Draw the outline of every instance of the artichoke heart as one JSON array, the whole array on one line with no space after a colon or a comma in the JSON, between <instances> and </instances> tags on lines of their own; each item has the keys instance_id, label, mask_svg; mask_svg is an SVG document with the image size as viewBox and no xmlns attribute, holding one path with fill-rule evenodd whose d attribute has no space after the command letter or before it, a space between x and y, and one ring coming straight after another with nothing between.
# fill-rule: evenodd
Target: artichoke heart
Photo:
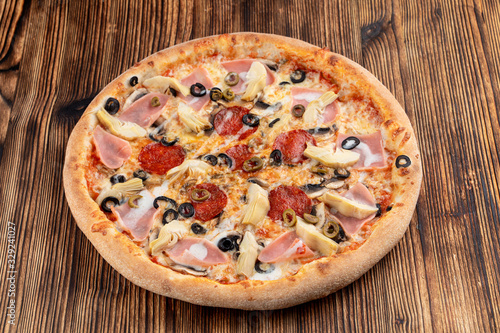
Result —
<instances>
[{"instance_id":1,"label":"artichoke heart","mask_svg":"<svg viewBox=\"0 0 500 333\"><path fill-rule=\"evenodd\" d=\"M247 80L247 87L241 99L245 101L250 101L254 100L257 96L259 92L260 92L264 89L266 85L267 73L266 69L264 65L258 61L254 61L251 66L246 76Z\"/></svg>"},{"instance_id":2,"label":"artichoke heart","mask_svg":"<svg viewBox=\"0 0 500 333\"><path fill-rule=\"evenodd\" d=\"M180 119L185 126L189 128L192 132L199 133L211 127L210 122L206 119L197 114L194 109L184 103L180 102L178 106L178 114Z\"/></svg>"},{"instance_id":3,"label":"artichoke heart","mask_svg":"<svg viewBox=\"0 0 500 333\"><path fill-rule=\"evenodd\" d=\"M352 151L341 149L337 149L334 154L330 149L315 146L310 143L307 143L307 147L305 151L304 150L304 155L308 157L318 161L323 164L329 167L340 168L344 168L352 165L356 163L360 158L360 154Z\"/></svg>"},{"instance_id":4,"label":"artichoke heart","mask_svg":"<svg viewBox=\"0 0 500 333\"><path fill-rule=\"evenodd\" d=\"M177 79L169 77L160 76L156 76L143 81L143 85L150 90L154 90L159 91L164 94L170 87L179 92L184 96L188 96L190 93L190 88L180 83Z\"/></svg>"},{"instance_id":5,"label":"artichoke heart","mask_svg":"<svg viewBox=\"0 0 500 333\"><path fill-rule=\"evenodd\" d=\"M185 236L188 232L188 228L185 223L181 222L177 220L174 220L169 223L163 226L160 231L157 239L150 243L150 249L153 256L157 256L163 251L174 246L178 240Z\"/></svg>"},{"instance_id":6,"label":"artichoke heart","mask_svg":"<svg viewBox=\"0 0 500 333\"><path fill-rule=\"evenodd\" d=\"M110 115L109 113L102 109L97 111L96 115L99 121L113 134L126 140L130 140L138 138L143 137L147 134L146 130L140 126L134 123L130 122L122 122L117 118Z\"/></svg>"},{"instance_id":7,"label":"artichoke heart","mask_svg":"<svg viewBox=\"0 0 500 333\"><path fill-rule=\"evenodd\" d=\"M317 99L312 101L308 104L306 109L303 115L303 119L305 123L315 123L317 120L319 115L323 112L326 107L337 99L338 95L331 91L326 92Z\"/></svg>"},{"instance_id":8,"label":"artichoke heart","mask_svg":"<svg viewBox=\"0 0 500 333\"><path fill-rule=\"evenodd\" d=\"M236 269L237 274L242 274L249 278L253 274L253 270L258 256L258 248L259 246L254 237L252 233L247 231L240 245L240 255L238 258Z\"/></svg>"},{"instance_id":9,"label":"artichoke heart","mask_svg":"<svg viewBox=\"0 0 500 333\"><path fill-rule=\"evenodd\" d=\"M190 159L189 160L185 160L182 164L169 170L166 175L168 177L172 177L170 180L171 183L176 181L180 179L184 174L189 178L197 178L200 176L205 176L210 166L209 164L200 160Z\"/></svg>"},{"instance_id":10,"label":"artichoke heart","mask_svg":"<svg viewBox=\"0 0 500 333\"><path fill-rule=\"evenodd\" d=\"M143 181L139 178L134 178L122 183L117 183L107 188L103 189L95 201L100 205L104 198L110 197L114 197L120 200L124 198L132 195L144 189Z\"/></svg>"},{"instance_id":11,"label":"artichoke heart","mask_svg":"<svg viewBox=\"0 0 500 333\"><path fill-rule=\"evenodd\" d=\"M378 207L371 206L351 200L341 196L334 192L328 192L318 198L318 199L326 204L331 207L335 209L343 215L350 217L361 219L365 218L377 212L378 211Z\"/></svg>"},{"instance_id":12,"label":"artichoke heart","mask_svg":"<svg viewBox=\"0 0 500 333\"><path fill-rule=\"evenodd\" d=\"M299 237L303 240L308 247L319 252L325 256L329 256L337 252L339 245L334 241L323 235L315 226L304 221L304 220L298 216L296 226L296 232Z\"/></svg>"},{"instance_id":13,"label":"artichoke heart","mask_svg":"<svg viewBox=\"0 0 500 333\"><path fill-rule=\"evenodd\" d=\"M248 203L245 208L242 223L256 225L263 221L267 214L270 208L270 205L267 191L262 188L258 185L252 182L249 187L247 195Z\"/></svg>"}]
</instances>

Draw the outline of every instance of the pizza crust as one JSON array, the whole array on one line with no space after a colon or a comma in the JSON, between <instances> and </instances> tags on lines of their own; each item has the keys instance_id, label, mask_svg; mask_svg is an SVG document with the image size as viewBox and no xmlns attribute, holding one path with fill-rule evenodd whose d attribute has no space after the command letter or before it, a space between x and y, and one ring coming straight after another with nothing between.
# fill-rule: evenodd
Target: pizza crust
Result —
<instances>
[{"instance_id":1,"label":"pizza crust","mask_svg":"<svg viewBox=\"0 0 500 333\"><path fill-rule=\"evenodd\" d=\"M111 266L135 284L159 294L202 305L235 308L250 310L284 308L326 296L355 281L391 250L403 236L411 219L417 201L422 175L421 162L416 139L410 123L404 111L390 92L371 74L359 65L342 56L301 41L281 36L251 33L239 33L209 37L187 42L159 52L148 57L107 85L91 103L71 134L68 144L64 169L64 186L68 203L79 227L99 252ZM129 78L135 74L141 82L144 77L156 76L165 65L209 53L214 49L229 50L235 58L250 56L258 58L268 52L292 54L306 62L313 60L318 68L339 71L354 80L360 91L366 94L383 113L385 133L394 137L393 145L398 154L405 154L412 159L411 167L397 170L393 165L394 201L393 209L379 220L368 239L357 249L326 258L317 259L301 267L295 275L272 281L245 280L235 283L225 284L203 277L197 277L177 272L155 263L125 235L119 232L94 201L90 198L85 177L86 152L92 149L91 132L97 123L94 113L103 105L108 97L120 95L133 90L128 83Z\"/></svg>"}]
</instances>

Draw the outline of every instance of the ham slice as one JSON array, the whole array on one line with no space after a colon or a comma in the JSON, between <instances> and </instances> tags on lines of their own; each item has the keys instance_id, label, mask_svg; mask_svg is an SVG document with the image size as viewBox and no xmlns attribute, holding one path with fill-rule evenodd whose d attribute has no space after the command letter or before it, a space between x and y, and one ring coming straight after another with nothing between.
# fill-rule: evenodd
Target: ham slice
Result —
<instances>
[{"instance_id":1,"label":"ham slice","mask_svg":"<svg viewBox=\"0 0 500 333\"><path fill-rule=\"evenodd\" d=\"M292 107L295 105L300 104L306 107L311 102L317 99L321 96L326 92L321 90L299 87L292 87L291 89L293 100ZM338 103L336 99L334 102L327 105L322 115L323 118L322 121L323 124L330 122L334 120L337 114L338 110Z\"/></svg>"},{"instance_id":2,"label":"ham slice","mask_svg":"<svg viewBox=\"0 0 500 333\"><path fill-rule=\"evenodd\" d=\"M337 147L341 147L342 141L348 137L354 136L360 140L360 144L351 150L360 154L360 158L353 168L382 168L387 166L387 163L385 157L383 145L381 131L376 132L371 134L365 135L353 135L343 134L339 133L337 140Z\"/></svg>"},{"instance_id":3,"label":"ham slice","mask_svg":"<svg viewBox=\"0 0 500 333\"><path fill-rule=\"evenodd\" d=\"M375 207L376 203L374 198L372 195L364 185L358 182L358 183L342 194L340 195L346 198L360 203ZM348 217L343 215L337 212L334 216L338 218L344 231L349 234L354 234L367 222L373 219L377 215L375 213L363 219L359 219L352 217Z\"/></svg>"},{"instance_id":4,"label":"ham slice","mask_svg":"<svg viewBox=\"0 0 500 333\"><path fill-rule=\"evenodd\" d=\"M93 135L94 142L98 156L103 164L108 167L114 169L121 167L125 161L129 159L132 153L132 149L129 142L118 137L105 131L102 127L98 125L94 130Z\"/></svg>"},{"instance_id":5,"label":"ham slice","mask_svg":"<svg viewBox=\"0 0 500 333\"><path fill-rule=\"evenodd\" d=\"M191 95L187 96L179 96L191 107L197 111L201 110L210 101L210 97L209 90L213 87L213 83L210 78L208 71L204 68L198 67L189 75L181 80L180 82L187 87L191 87L193 84L200 83L206 88L207 92L204 96L200 97L195 97Z\"/></svg>"},{"instance_id":6,"label":"ham slice","mask_svg":"<svg viewBox=\"0 0 500 333\"><path fill-rule=\"evenodd\" d=\"M283 234L276 239L262 250L258 257L258 260L265 263L275 263L294 259L311 257L315 255L313 252L303 241L299 239L297 235L294 231L290 231Z\"/></svg>"},{"instance_id":7,"label":"ham slice","mask_svg":"<svg viewBox=\"0 0 500 333\"><path fill-rule=\"evenodd\" d=\"M187 237L177 242L173 248L167 251L167 253L172 260L179 264L192 267L206 267L227 262L230 259L212 243L204 238Z\"/></svg>"},{"instance_id":8,"label":"ham slice","mask_svg":"<svg viewBox=\"0 0 500 333\"><path fill-rule=\"evenodd\" d=\"M148 127L152 125L159 117L164 110L164 107L169 98L169 96L159 93L150 93L140 98L129 106L118 118L122 121L126 121L135 123L143 127ZM152 106L151 102L154 97L158 97L160 104L159 106Z\"/></svg>"},{"instance_id":9,"label":"ham slice","mask_svg":"<svg viewBox=\"0 0 500 333\"><path fill-rule=\"evenodd\" d=\"M253 62L259 60L247 59L238 60L223 62L222 65L228 72L234 72L238 74L240 78L239 83L232 87L231 88L236 94L243 93L246 87L245 85L246 79L246 75L251 66ZM275 79L274 73L265 65L267 73L266 84L267 85L274 83Z\"/></svg>"},{"instance_id":10,"label":"ham slice","mask_svg":"<svg viewBox=\"0 0 500 333\"><path fill-rule=\"evenodd\" d=\"M135 241L142 241L148 236L154 221L154 219L161 209L157 209L153 207L154 196L147 190L143 190L138 194L143 197L137 201L138 208L132 208L127 204L122 204L121 206L111 207L112 212L117 218L118 225L124 230L129 231Z\"/></svg>"}]
</instances>

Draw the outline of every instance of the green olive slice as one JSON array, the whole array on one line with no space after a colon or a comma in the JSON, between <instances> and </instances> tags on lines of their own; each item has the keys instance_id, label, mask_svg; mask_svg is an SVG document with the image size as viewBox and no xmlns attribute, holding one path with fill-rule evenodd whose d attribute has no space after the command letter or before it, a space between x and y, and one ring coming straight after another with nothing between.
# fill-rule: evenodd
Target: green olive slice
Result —
<instances>
[{"instance_id":1,"label":"green olive slice","mask_svg":"<svg viewBox=\"0 0 500 333\"><path fill-rule=\"evenodd\" d=\"M286 209L283 213L283 220L285 225L289 227L291 227L295 225L297 221L297 219L295 211L292 209Z\"/></svg>"},{"instance_id":2,"label":"green olive slice","mask_svg":"<svg viewBox=\"0 0 500 333\"><path fill-rule=\"evenodd\" d=\"M191 193L191 198L193 201L200 202L207 200L210 196L211 195L209 191L205 189L193 189Z\"/></svg>"},{"instance_id":3,"label":"green olive slice","mask_svg":"<svg viewBox=\"0 0 500 333\"><path fill-rule=\"evenodd\" d=\"M151 101L151 106L153 107L157 107L161 105L159 98L156 96L152 98Z\"/></svg>"},{"instance_id":4,"label":"green olive slice","mask_svg":"<svg viewBox=\"0 0 500 333\"><path fill-rule=\"evenodd\" d=\"M229 72L226 76L224 80L227 85L230 86L235 86L239 81L239 76L237 73L233 72Z\"/></svg>"},{"instance_id":5,"label":"green olive slice","mask_svg":"<svg viewBox=\"0 0 500 333\"><path fill-rule=\"evenodd\" d=\"M128 203L129 207L133 208L137 208L139 207L134 201L142 198L142 196L140 195L134 195L129 198Z\"/></svg>"},{"instance_id":6,"label":"green olive slice","mask_svg":"<svg viewBox=\"0 0 500 333\"><path fill-rule=\"evenodd\" d=\"M210 90L210 94L209 95L211 100L215 102L219 100L223 97L222 91L219 88L215 87Z\"/></svg>"},{"instance_id":7,"label":"green olive slice","mask_svg":"<svg viewBox=\"0 0 500 333\"><path fill-rule=\"evenodd\" d=\"M314 165L316 166L312 166L311 169L312 172L317 174L324 175L328 173L327 167L326 169L325 167L318 165Z\"/></svg>"},{"instance_id":8,"label":"green olive slice","mask_svg":"<svg viewBox=\"0 0 500 333\"><path fill-rule=\"evenodd\" d=\"M319 222L319 218L318 217L311 214L305 213L304 216L304 220L309 223L314 224L318 223Z\"/></svg>"},{"instance_id":9,"label":"green olive slice","mask_svg":"<svg viewBox=\"0 0 500 333\"><path fill-rule=\"evenodd\" d=\"M334 239L339 233L340 231L339 225L334 221L329 221L324 225L323 230L323 232L326 237Z\"/></svg>"},{"instance_id":10,"label":"green olive slice","mask_svg":"<svg viewBox=\"0 0 500 333\"><path fill-rule=\"evenodd\" d=\"M226 101L230 101L234 100L235 96L235 93L231 90L233 89L227 88L229 89L224 90L223 95L224 99L228 100Z\"/></svg>"},{"instance_id":11,"label":"green olive slice","mask_svg":"<svg viewBox=\"0 0 500 333\"><path fill-rule=\"evenodd\" d=\"M298 118L302 117L305 111L305 109L304 105L300 104L296 104L298 105L293 106L292 111L293 116L297 117Z\"/></svg>"},{"instance_id":12,"label":"green olive slice","mask_svg":"<svg viewBox=\"0 0 500 333\"><path fill-rule=\"evenodd\" d=\"M252 172L257 171L263 168L263 160L258 157L253 157L245 161L242 167L244 171L248 172Z\"/></svg>"}]
</instances>

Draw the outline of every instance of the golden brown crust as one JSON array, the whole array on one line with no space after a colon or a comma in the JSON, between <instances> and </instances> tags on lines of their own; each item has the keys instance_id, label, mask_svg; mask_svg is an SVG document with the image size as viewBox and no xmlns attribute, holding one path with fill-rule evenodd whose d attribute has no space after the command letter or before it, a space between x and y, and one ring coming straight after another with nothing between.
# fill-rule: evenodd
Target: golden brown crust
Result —
<instances>
[{"instance_id":1,"label":"golden brown crust","mask_svg":"<svg viewBox=\"0 0 500 333\"><path fill-rule=\"evenodd\" d=\"M327 295L355 281L391 250L403 236L411 219L418 196L422 174L420 157L415 136L410 123L404 111L389 91L372 75L359 65L341 56L301 41L281 36L250 33L238 33L210 37L187 42L159 52L145 59L106 86L90 105L74 129L69 140L64 168L64 185L68 203L80 228L108 263L133 283L159 294L202 305L248 309L274 309L288 307ZM371 99L382 113L385 120L383 126L398 155L405 154L412 159L411 167L399 169L392 165L394 189L393 195L395 205L377 223L370 237L358 249L327 258L321 258L303 266L295 275L274 281L259 281L247 280L231 284L224 284L205 278L182 274L152 262L143 251L126 236L119 232L90 197L85 178L86 152L91 150L90 132L96 124L94 113L103 104L108 96L120 95L133 89L128 84L128 79L135 74L140 78L155 75L168 65L215 51L228 53L235 58L247 56L258 57L268 51L294 56L305 63L314 61L317 67L329 72L343 73L351 79L355 79L355 83L360 92Z\"/></svg>"}]
</instances>

